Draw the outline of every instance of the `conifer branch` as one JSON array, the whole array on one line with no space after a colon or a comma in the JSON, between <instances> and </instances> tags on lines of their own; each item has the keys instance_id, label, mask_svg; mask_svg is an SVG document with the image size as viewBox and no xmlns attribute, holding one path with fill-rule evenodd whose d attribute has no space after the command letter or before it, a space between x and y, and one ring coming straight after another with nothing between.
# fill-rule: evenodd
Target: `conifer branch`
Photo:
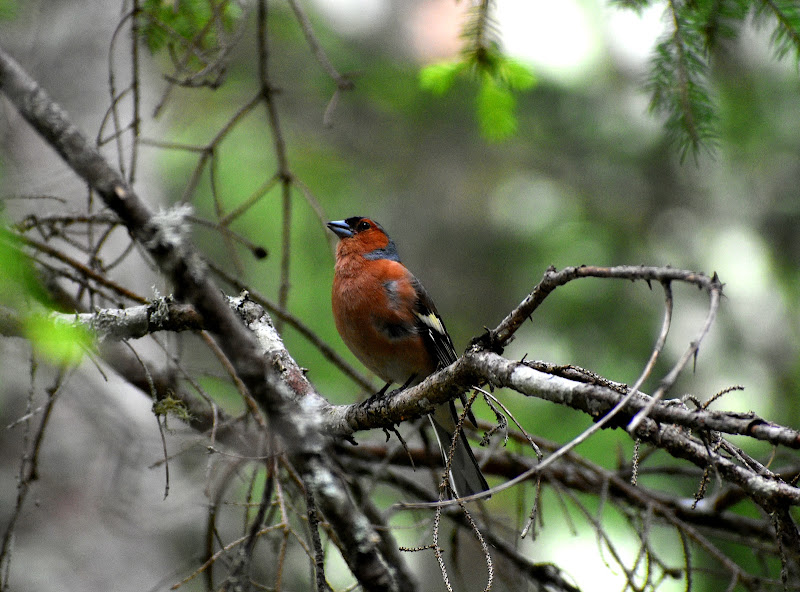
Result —
<instances>
[{"instance_id":1,"label":"conifer branch","mask_svg":"<svg viewBox=\"0 0 800 592\"><path fill-rule=\"evenodd\" d=\"M791 51L794 50L797 60L800 60L800 5L794 0L761 0L760 5L757 9L757 15L770 14L776 19L777 25L772 36L772 42L775 47L775 51L778 58L782 58Z\"/></svg>"},{"instance_id":2,"label":"conifer branch","mask_svg":"<svg viewBox=\"0 0 800 592\"><path fill-rule=\"evenodd\" d=\"M651 110L667 114L666 130L678 144L682 159L690 151L696 155L702 147L713 147L715 137L716 110L710 97L707 82L708 60L696 14L687 6L676 0L668 0L668 11L671 22L671 33L658 44L653 61L651 78L647 86L652 93Z\"/></svg>"}]
</instances>

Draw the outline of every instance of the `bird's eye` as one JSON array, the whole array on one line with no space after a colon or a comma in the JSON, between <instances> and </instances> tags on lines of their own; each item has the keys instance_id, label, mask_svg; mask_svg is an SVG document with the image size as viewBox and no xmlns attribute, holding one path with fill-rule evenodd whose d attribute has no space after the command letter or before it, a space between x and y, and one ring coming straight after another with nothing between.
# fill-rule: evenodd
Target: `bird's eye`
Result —
<instances>
[{"instance_id":1,"label":"bird's eye","mask_svg":"<svg viewBox=\"0 0 800 592\"><path fill-rule=\"evenodd\" d=\"M362 220L357 224L356 231L359 232L363 231L368 230L372 227L371 226L369 222L365 220Z\"/></svg>"}]
</instances>

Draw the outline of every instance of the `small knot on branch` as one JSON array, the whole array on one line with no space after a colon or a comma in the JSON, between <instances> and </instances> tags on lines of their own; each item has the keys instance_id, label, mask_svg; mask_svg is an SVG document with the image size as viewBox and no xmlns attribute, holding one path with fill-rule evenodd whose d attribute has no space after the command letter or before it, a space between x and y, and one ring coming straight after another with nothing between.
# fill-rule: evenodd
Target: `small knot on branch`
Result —
<instances>
[{"instance_id":1,"label":"small knot on branch","mask_svg":"<svg viewBox=\"0 0 800 592\"><path fill-rule=\"evenodd\" d=\"M487 351L502 355L504 348L502 341L498 337L497 332L490 329L484 326L484 333L477 337L473 338L470 342L469 350L476 350Z\"/></svg>"}]
</instances>

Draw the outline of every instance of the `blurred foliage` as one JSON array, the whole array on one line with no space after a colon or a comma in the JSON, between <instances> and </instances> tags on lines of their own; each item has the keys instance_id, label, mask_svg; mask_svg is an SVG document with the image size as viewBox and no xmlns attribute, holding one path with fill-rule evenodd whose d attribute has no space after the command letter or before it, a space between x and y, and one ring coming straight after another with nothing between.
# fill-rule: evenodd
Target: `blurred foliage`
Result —
<instances>
[{"instance_id":1,"label":"blurred foliage","mask_svg":"<svg viewBox=\"0 0 800 592\"><path fill-rule=\"evenodd\" d=\"M735 38L753 10L757 21L773 28L772 44L779 59L792 52L800 60L800 6L793 0L762 1L758 0L706 0L698 1L670 0L664 3L668 27L653 55L649 77L646 85L651 96L651 110L666 115L665 130L684 158L688 153L696 157L701 149L713 151L717 141L718 113L708 78L712 53L720 43ZM484 0L469 8L461 36L464 43L459 60L444 61L425 66L420 73L420 85L438 96L448 91L458 75L465 75L478 84L475 111L482 135L491 142L507 139L517 131L515 92L531 89L536 79L530 67L503 54L496 24L493 20L493 2ZM182 71L208 69L213 55L227 49L219 34L224 31L230 32L243 14L239 4L228 0L215 1L199 0L172 2L165 0L146 0L142 10L142 35L151 52L156 53L166 49ZM638 12L655 3L651 0L617 0L612 4Z\"/></svg>"},{"instance_id":2,"label":"blurred foliage","mask_svg":"<svg viewBox=\"0 0 800 592\"><path fill-rule=\"evenodd\" d=\"M201 72L208 67L218 53L226 51L225 36L231 32L242 15L242 8L238 2L231 0L145 0L137 16L141 22L141 36L151 53L156 54L166 52L179 71Z\"/></svg>"},{"instance_id":3,"label":"blurred foliage","mask_svg":"<svg viewBox=\"0 0 800 592\"><path fill-rule=\"evenodd\" d=\"M457 75L466 72L471 72L471 78L479 80L479 88L476 98L476 112L482 135L490 141L504 140L517 132L517 120L515 114L516 101L514 91L530 89L536 81L530 69L516 60L504 56L498 51L492 50L489 55L479 60L472 60L466 57L463 61L437 63L423 68L420 73L420 83L423 88L439 95L443 94L450 89Z\"/></svg>"},{"instance_id":4,"label":"blurred foliage","mask_svg":"<svg viewBox=\"0 0 800 592\"><path fill-rule=\"evenodd\" d=\"M776 57L781 58L793 52L795 60L800 60L800 4L793 0L762 0L756 3L756 18L765 21L773 26L772 42L775 49Z\"/></svg>"},{"instance_id":5,"label":"blurred foliage","mask_svg":"<svg viewBox=\"0 0 800 592\"><path fill-rule=\"evenodd\" d=\"M423 88L439 95L443 94L451 88L457 75L465 74L478 83L478 90L475 109L482 135L490 141L500 141L512 136L517 130L515 91L528 90L534 86L535 78L530 68L519 61L504 55L493 31L496 27L491 21L490 2L481 2L470 9L462 34L465 44L459 60L436 63L423 68L420 73L420 83Z\"/></svg>"},{"instance_id":6,"label":"blurred foliage","mask_svg":"<svg viewBox=\"0 0 800 592\"><path fill-rule=\"evenodd\" d=\"M79 363L85 350L90 347L93 341L93 334L82 327L69 324L38 314L33 314L25 318L24 326L26 336L40 355L51 364L59 366L66 365L73 365Z\"/></svg>"},{"instance_id":7,"label":"blurred foliage","mask_svg":"<svg viewBox=\"0 0 800 592\"><path fill-rule=\"evenodd\" d=\"M25 306L32 294L41 299L45 297L44 292L40 287L36 277L36 273L31 262L21 249L21 245L6 228L4 216L0 216L0 270L2 270L2 281L0 281L0 306L17 309Z\"/></svg>"},{"instance_id":8,"label":"blurred foliage","mask_svg":"<svg viewBox=\"0 0 800 592\"><path fill-rule=\"evenodd\" d=\"M32 262L24 252L20 243L2 225L5 221L0 217L0 297L0 306L13 312L20 320L23 333L42 357L54 365L67 365L79 363L85 349L92 343L92 337L85 329L54 320L45 314L51 310L51 303L47 291L42 287Z\"/></svg>"},{"instance_id":9,"label":"blurred foliage","mask_svg":"<svg viewBox=\"0 0 800 592\"><path fill-rule=\"evenodd\" d=\"M717 111L711 96L708 74L712 53L719 43L736 37L752 8L759 20L774 27L772 43L779 59L792 51L800 60L800 6L793 0L766 1L736 0L712 0L692 1L670 0L666 3L666 12L669 23L668 30L658 45L653 58L648 86L651 93L651 109L667 114L666 128L684 157L688 152L696 156L701 148L714 148L717 138ZM635 10L639 10L647 3L639 2L622 2Z\"/></svg>"},{"instance_id":10,"label":"blurred foliage","mask_svg":"<svg viewBox=\"0 0 800 592\"><path fill-rule=\"evenodd\" d=\"M751 411L789 425L800 426L800 407L794 402L800 386L800 202L800 125L797 70L756 56L740 39L752 2L724 0L668 3L667 34L658 42L648 75L606 58L587 79L569 87L541 76L500 52L496 39L471 52L468 38L460 57L422 67L404 51L399 18L351 38L335 30L320 15L310 15L321 44L339 70L358 73L355 92L343 94L326 128L322 120L335 86L328 75L318 67L290 10L280 2L270 11L271 75L281 91L276 97L293 177L312 193L325 212L321 219L300 185L293 186L289 310L360 369L337 335L331 319L329 292L334 265L324 221L355 215L375 216L395 238L402 258L430 290L460 351L485 326L492 327L531 290L549 265L665 264L720 273L727 295L712 333L702 347L694 373L686 373L671 396L692 393L704 400L733 383L746 386L715 404L721 408ZM556 290L520 332L506 355L582 365L611 379L633 383L649 355L661 323L664 298L659 286L588 280ZM244 117L214 151L213 182L206 168L191 199L198 216L212 220L246 202L276 171L272 133L262 108ZM203 147L259 89L252 45L230 51L229 79L216 91L176 88L158 123L166 141ZM282 203L277 185L230 227L271 253L258 261L247 248L225 242L216 231L197 225L194 238L208 258L273 299L279 290ZM163 52L218 47L218 33L240 25L237 3L219 2L213 15L208 0L144 3L143 31L158 68ZM545 402L500 394L529 432L564 443L589 425L589 418ZM303 337L286 326L286 345L321 392L335 402L350 402L362 394ZM675 319L667 347L645 391L651 388L697 334L707 301L690 289L676 286ZM177 202L197 166L198 152L144 147L142 153L154 162L163 193ZM758 2L758 22L771 29L779 57L797 51L797 3ZM618 431L604 430L577 451L604 466L622 466L630 460L633 443ZM210 374L199 382L227 409L242 407L228 380ZM680 489L691 500L697 485L696 477L668 480L643 474L643 484ZM641 80L649 80L651 106L665 116L666 130L648 112ZM613 4L640 11L659 2L619 0ZM19 264L3 251L0 260L5 274ZM711 576L705 587L695 580L695 591L720 589ZM674 142L682 153L696 156L681 166ZM661 452L648 462L669 463ZM769 452L747 449L764 460ZM477 112L478 128L466 123ZM714 156L703 150L713 139ZM491 511L504 511L492 500Z\"/></svg>"},{"instance_id":11,"label":"blurred foliage","mask_svg":"<svg viewBox=\"0 0 800 592\"><path fill-rule=\"evenodd\" d=\"M219 42L219 30L217 25L221 25L226 30L231 30L236 20L241 17L241 9L238 3L226 0L216 2L205 0L183 0L176 2L169 0L145 0L142 6L140 16L143 22L141 33L143 39L151 52L155 53L167 48L171 51L176 51L175 40L180 39L187 45L202 51L217 46Z\"/></svg>"},{"instance_id":12,"label":"blurred foliage","mask_svg":"<svg viewBox=\"0 0 800 592\"><path fill-rule=\"evenodd\" d=\"M492 326L529 291L548 265L650 263L721 271L734 290L747 278L726 276L711 246L719 236L719 225L760 223L771 216L767 203L789 199L793 173L785 170L778 184L774 167L760 156L775 150L771 142L779 142L781 153L791 154L798 144L792 120L794 88L781 71L760 71L747 66L741 53L729 50L719 55L719 68L709 73L719 97L719 155L680 167L668 139L642 112L641 104L631 100L629 75L610 66L590 87L567 89L545 79L531 92L517 97L519 135L489 146L460 117L474 109L467 81L459 81L463 62L440 63L423 70L422 81L431 90L452 89L435 102L418 88L415 64L392 56L383 31L346 42L322 26L318 33L340 68L360 72L355 93L346 94L334 113L332 129L321 125L332 81L309 59L302 35L287 9L271 12L276 47L270 64L283 90L278 98L293 174L312 191L331 219L366 214L380 219L397 241L400 253L436 298L459 348L484 325ZM649 351L660 323L662 294L642 287L589 280L553 294L512 347L511 354L578 363L618 380L633 381ZM357 364L340 342L330 321L329 288L333 262L324 225L299 189L294 189L290 310ZM276 168L269 130L260 112L254 112L232 131L215 153L217 185L225 188L214 205L209 177L205 174L193 199L199 214L211 218L217 206L227 213L248 199ZM271 252L268 260L254 261L245 249L231 251L213 232L197 227L196 234L214 259L241 266L248 282L275 298L279 265L281 205L277 186L232 227ZM206 142L256 90L253 63L244 59L233 62L229 84L213 93L178 96L168 115L174 140L194 145ZM342 402L354 396L316 349L287 327L286 342L320 388ZM728 385L748 348L740 328L723 320L715 330L714 348L725 342L735 353L723 373L705 373L713 391ZM171 194L179 195L197 158L189 152L162 151L158 161ZM761 206L737 188L760 186L773 195ZM693 318L705 302L679 302L677 314ZM779 372L797 373L797 364L790 355L780 357ZM671 338L677 351L693 337L690 329ZM764 240L777 241L780 231L764 234ZM698 367L708 362L702 349ZM189 96L196 109L184 109ZM797 243L789 232L784 240Z\"/></svg>"},{"instance_id":13,"label":"blurred foliage","mask_svg":"<svg viewBox=\"0 0 800 592\"><path fill-rule=\"evenodd\" d=\"M11 20L15 18L18 14L19 6L17 0L0 0L0 20Z\"/></svg>"}]
</instances>

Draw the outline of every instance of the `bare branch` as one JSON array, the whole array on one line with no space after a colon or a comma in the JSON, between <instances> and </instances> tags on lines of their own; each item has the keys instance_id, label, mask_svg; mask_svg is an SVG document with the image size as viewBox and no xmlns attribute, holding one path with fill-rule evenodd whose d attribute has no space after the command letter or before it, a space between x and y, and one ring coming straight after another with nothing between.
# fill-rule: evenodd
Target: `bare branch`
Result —
<instances>
[{"instance_id":1,"label":"bare branch","mask_svg":"<svg viewBox=\"0 0 800 592\"><path fill-rule=\"evenodd\" d=\"M513 335L533 313L549 294L557 288L573 280L587 277L635 280L643 280L649 283L655 281L665 284L676 281L692 284L707 291L716 290L721 291L722 286L716 276L710 277L693 271L674 269L670 267L626 266L608 267L581 266L564 268L561 272L552 267L546 271L543 278L530 294L510 313L505 317L498 327L474 341L492 351L501 352Z\"/></svg>"}]
</instances>

